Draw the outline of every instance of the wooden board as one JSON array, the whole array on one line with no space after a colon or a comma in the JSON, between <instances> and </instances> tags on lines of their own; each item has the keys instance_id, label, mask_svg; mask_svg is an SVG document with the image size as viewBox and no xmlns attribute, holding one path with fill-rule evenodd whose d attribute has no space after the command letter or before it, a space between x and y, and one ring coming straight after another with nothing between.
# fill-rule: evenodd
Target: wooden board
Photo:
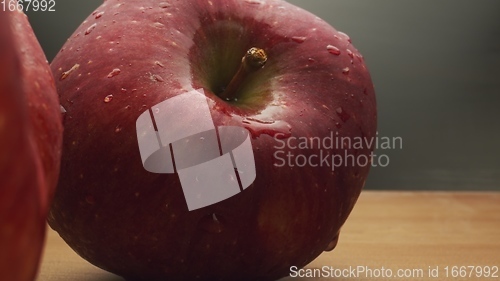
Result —
<instances>
[{"instance_id":1,"label":"wooden board","mask_svg":"<svg viewBox=\"0 0 500 281\"><path fill-rule=\"evenodd\" d=\"M287 277L282 281L301 280L388 280L384 276L392 275L391 280L500 280L500 271L496 271L496 277L477 277L477 273L490 271L491 276L500 266L500 193L488 192L390 192L364 191L351 215L342 230L338 247L333 251L324 253L305 268L310 270L301 274L317 274L311 278ZM38 281L122 281L122 278L96 268L79 257L51 229L49 233ZM336 278L327 278L333 275L341 275ZM300 273L294 271L292 275Z\"/></svg>"}]
</instances>

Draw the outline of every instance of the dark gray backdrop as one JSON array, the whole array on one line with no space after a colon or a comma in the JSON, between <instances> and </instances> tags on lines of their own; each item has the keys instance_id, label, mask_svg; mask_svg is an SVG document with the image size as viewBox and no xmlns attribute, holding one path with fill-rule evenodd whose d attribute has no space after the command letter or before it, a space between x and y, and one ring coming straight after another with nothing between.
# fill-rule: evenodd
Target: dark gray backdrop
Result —
<instances>
[{"instance_id":1,"label":"dark gray backdrop","mask_svg":"<svg viewBox=\"0 0 500 281\"><path fill-rule=\"evenodd\" d=\"M313 12L340 30L350 34L354 44L364 55L376 87L379 115L379 136L403 137L403 150L379 151L390 156L389 167L372 169L366 188L371 189L488 190L500 190L500 38L500 1L494 0L375 0L290 0L290 2ZM50 61L79 24L100 4L103 0L56 0L56 12L38 12L28 13L31 23Z\"/></svg>"}]
</instances>

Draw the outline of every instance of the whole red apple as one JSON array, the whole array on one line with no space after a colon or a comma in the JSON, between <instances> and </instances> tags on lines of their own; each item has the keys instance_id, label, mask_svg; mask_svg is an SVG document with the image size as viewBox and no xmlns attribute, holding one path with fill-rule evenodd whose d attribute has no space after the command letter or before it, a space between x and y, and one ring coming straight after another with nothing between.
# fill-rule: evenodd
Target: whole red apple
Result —
<instances>
[{"instance_id":1,"label":"whole red apple","mask_svg":"<svg viewBox=\"0 0 500 281\"><path fill-rule=\"evenodd\" d=\"M3 280L31 280L35 278L44 241L46 222L49 206L58 178L62 138L62 127L61 112L53 78L46 58L24 14L20 12L0 12L0 156L0 275Z\"/></svg>"},{"instance_id":2,"label":"whole red apple","mask_svg":"<svg viewBox=\"0 0 500 281\"><path fill-rule=\"evenodd\" d=\"M295 149L300 139L324 139L333 136L374 138L376 129L376 106L373 86L362 57L352 45L347 35L337 31L322 20L306 11L280 0L259 1L255 0L165 1L141 0L129 1L107 0L83 23L66 43L51 65L63 106L66 110L61 177L48 222L78 254L97 266L132 280L269 280L288 275L291 266L304 266L324 251L335 247L340 229L354 205L367 177L370 165L307 165L283 164L283 155L300 154L308 159L323 152L321 147ZM139 116L160 103L178 96L181 103L180 122L168 122L168 130L177 131L193 127L204 118L198 99L189 100L180 95L202 88L215 126L245 127L250 133L256 172L254 183L240 193L216 204L189 211L178 174L151 173L144 168L139 148L136 124ZM372 149L371 145L363 148L333 148L323 153L369 156Z\"/></svg>"}]
</instances>

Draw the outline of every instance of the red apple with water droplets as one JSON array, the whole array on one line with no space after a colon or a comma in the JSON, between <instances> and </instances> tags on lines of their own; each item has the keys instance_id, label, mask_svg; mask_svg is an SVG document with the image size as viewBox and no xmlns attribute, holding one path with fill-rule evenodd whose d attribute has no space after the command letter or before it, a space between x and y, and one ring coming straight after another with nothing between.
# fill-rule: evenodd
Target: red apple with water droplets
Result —
<instances>
[{"instance_id":1,"label":"red apple with water droplets","mask_svg":"<svg viewBox=\"0 0 500 281\"><path fill-rule=\"evenodd\" d=\"M288 275L290 266L304 266L324 251L335 247L340 229L353 207L367 177L369 166L326 166L280 166L275 154L279 151L311 156L321 154L320 147L296 150L290 146L280 149L282 143L301 138L326 138L332 136L373 138L376 130L376 106L373 86L363 59L348 37L310 13L280 0L258 1L226 0L196 1L108 0L83 22L67 42L51 64L62 104L67 111L64 118L65 131L61 178L48 222L78 254L97 266L132 280L270 280ZM144 169L139 151L135 125L139 116L153 106L172 97L200 88L204 90L215 125L246 127L251 135L257 176L252 185L236 196L204 208L189 212L177 174L153 174ZM334 149L323 152L369 156L372 147L356 149ZM266 58L259 67L250 67L244 58L249 52ZM199 112L192 110L184 122L170 125L173 129L191 125Z\"/></svg>"},{"instance_id":2,"label":"red apple with water droplets","mask_svg":"<svg viewBox=\"0 0 500 281\"><path fill-rule=\"evenodd\" d=\"M46 222L50 201L58 178L62 139L62 123L60 107L52 74L44 54L24 14L17 12L0 12L0 161L0 275L3 280L34 280L36 275L45 237Z\"/></svg>"}]
</instances>

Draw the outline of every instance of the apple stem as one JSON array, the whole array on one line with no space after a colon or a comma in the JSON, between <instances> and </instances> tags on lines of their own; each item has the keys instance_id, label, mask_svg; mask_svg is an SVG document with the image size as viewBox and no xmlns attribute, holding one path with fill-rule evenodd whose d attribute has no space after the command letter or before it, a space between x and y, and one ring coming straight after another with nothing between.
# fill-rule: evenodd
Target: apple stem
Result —
<instances>
[{"instance_id":1,"label":"apple stem","mask_svg":"<svg viewBox=\"0 0 500 281\"><path fill-rule=\"evenodd\" d=\"M264 67L267 60L267 54L263 49L252 47L246 53L243 57L240 66L238 70L228 85L225 89L219 96L221 98L227 101L232 101L236 100L236 96L237 92L245 79L249 74L254 72Z\"/></svg>"}]
</instances>

